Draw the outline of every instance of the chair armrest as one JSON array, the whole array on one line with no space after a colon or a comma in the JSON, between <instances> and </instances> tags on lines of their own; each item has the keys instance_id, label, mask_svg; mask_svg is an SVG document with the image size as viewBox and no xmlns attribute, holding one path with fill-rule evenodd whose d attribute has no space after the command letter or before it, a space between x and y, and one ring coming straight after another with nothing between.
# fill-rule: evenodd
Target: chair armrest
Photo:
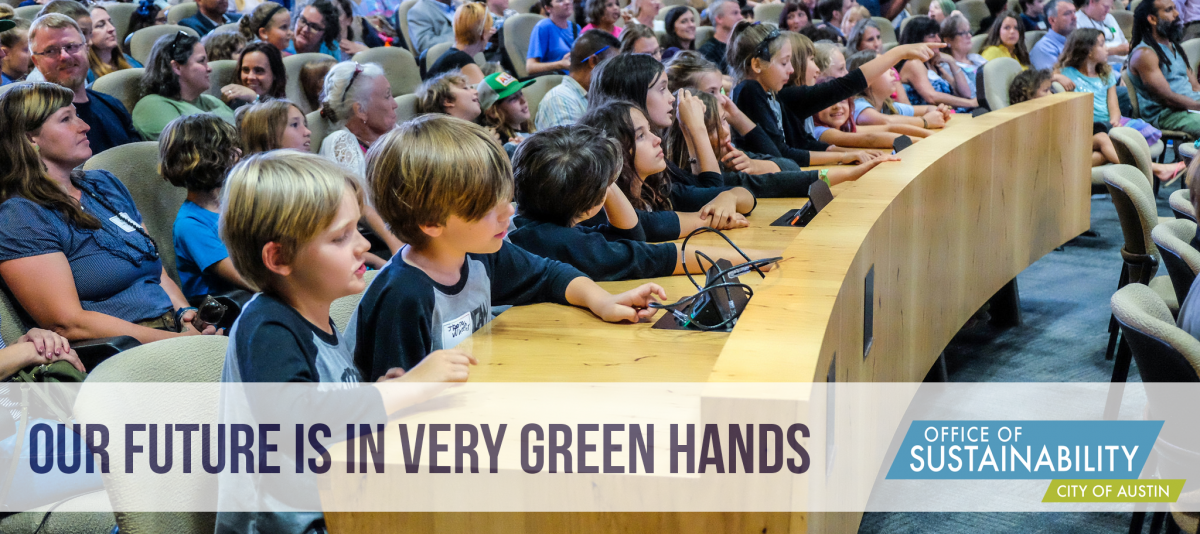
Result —
<instances>
[{"instance_id":1,"label":"chair armrest","mask_svg":"<svg viewBox=\"0 0 1200 534\"><path fill-rule=\"evenodd\" d=\"M116 336L71 342L71 346L77 353L86 370L90 372L103 361L120 352L139 346L141 343L131 336Z\"/></svg>"}]
</instances>

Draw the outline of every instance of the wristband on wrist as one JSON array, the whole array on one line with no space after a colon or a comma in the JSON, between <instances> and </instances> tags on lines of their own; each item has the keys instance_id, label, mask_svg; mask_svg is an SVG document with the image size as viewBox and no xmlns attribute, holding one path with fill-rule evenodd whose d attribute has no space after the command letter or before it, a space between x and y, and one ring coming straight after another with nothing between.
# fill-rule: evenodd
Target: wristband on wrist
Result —
<instances>
[{"instance_id":1,"label":"wristband on wrist","mask_svg":"<svg viewBox=\"0 0 1200 534\"><path fill-rule=\"evenodd\" d=\"M175 318L177 326L180 327L181 332L183 330L182 325L182 317L186 312L191 311L197 311L197 308L193 307L187 307L176 310L175 314Z\"/></svg>"},{"instance_id":2,"label":"wristband on wrist","mask_svg":"<svg viewBox=\"0 0 1200 534\"><path fill-rule=\"evenodd\" d=\"M824 182L828 185L826 186L831 185L828 177L829 171L828 169L821 169L819 172L819 179Z\"/></svg>"}]
</instances>

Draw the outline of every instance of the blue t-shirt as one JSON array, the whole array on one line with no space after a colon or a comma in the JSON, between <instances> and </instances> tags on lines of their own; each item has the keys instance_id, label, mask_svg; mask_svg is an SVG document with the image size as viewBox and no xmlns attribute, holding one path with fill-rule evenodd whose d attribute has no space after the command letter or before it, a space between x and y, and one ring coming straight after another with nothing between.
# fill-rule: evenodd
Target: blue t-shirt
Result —
<instances>
[{"instance_id":1,"label":"blue t-shirt","mask_svg":"<svg viewBox=\"0 0 1200 534\"><path fill-rule=\"evenodd\" d=\"M97 217L102 224L99 230L81 229L70 223L54 209L44 207L22 197L13 197L0 204L0 262L55 253L64 253L69 263L82 309L134 322L159 317L174 307L161 285L162 266L157 248L149 238L133 225L142 225L142 218L129 192L117 178L105 170L87 171L75 184L84 190L80 200L84 211Z\"/></svg>"},{"instance_id":2,"label":"blue t-shirt","mask_svg":"<svg viewBox=\"0 0 1200 534\"><path fill-rule=\"evenodd\" d=\"M866 109L875 107L863 97L857 97L854 102L853 118L857 124L860 114ZM914 116L915 109L911 105L899 102L892 102L897 115L908 116Z\"/></svg>"},{"instance_id":3,"label":"blue t-shirt","mask_svg":"<svg viewBox=\"0 0 1200 534\"><path fill-rule=\"evenodd\" d=\"M553 62L561 60L564 56L570 52L581 28L573 22L569 22L568 28L560 28L550 19L543 19L536 24L531 34L527 57L536 59L542 62ZM566 75L566 71L558 71L558 72Z\"/></svg>"},{"instance_id":4,"label":"blue t-shirt","mask_svg":"<svg viewBox=\"0 0 1200 534\"><path fill-rule=\"evenodd\" d=\"M1117 85L1117 76L1111 70L1106 80L1098 77L1088 77L1074 67L1065 67L1060 72L1075 84L1074 92L1088 92L1093 94L1094 114L1093 121L1097 123L1108 123L1110 119L1108 104L1108 90Z\"/></svg>"},{"instance_id":5,"label":"blue t-shirt","mask_svg":"<svg viewBox=\"0 0 1200 534\"><path fill-rule=\"evenodd\" d=\"M176 264L184 294L189 298L211 294L221 294L237 288L223 279L214 272L205 273L208 268L229 257L228 251L218 235L219 214L205 209L190 201L185 201L178 213L173 229L173 239L176 256Z\"/></svg>"}]
</instances>

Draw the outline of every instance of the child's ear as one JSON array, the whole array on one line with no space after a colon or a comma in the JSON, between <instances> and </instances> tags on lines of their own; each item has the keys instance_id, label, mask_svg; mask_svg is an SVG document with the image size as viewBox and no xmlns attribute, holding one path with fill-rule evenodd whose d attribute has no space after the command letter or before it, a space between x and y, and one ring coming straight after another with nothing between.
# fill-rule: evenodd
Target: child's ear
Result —
<instances>
[{"instance_id":1,"label":"child's ear","mask_svg":"<svg viewBox=\"0 0 1200 534\"><path fill-rule=\"evenodd\" d=\"M283 276L288 276L291 272L291 267L285 261L282 245L276 242L270 242L263 246L262 255L262 260L267 269L276 274Z\"/></svg>"},{"instance_id":2,"label":"child's ear","mask_svg":"<svg viewBox=\"0 0 1200 534\"><path fill-rule=\"evenodd\" d=\"M761 73L762 68L760 59L756 57L757 58L752 58L751 65L751 69L757 74Z\"/></svg>"},{"instance_id":3,"label":"child's ear","mask_svg":"<svg viewBox=\"0 0 1200 534\"><path fill-rule=\"evenodd\" d=\"M455 100L447 98L442 101L442 105L443 109L448 110L454 107L455 101Z\"/></svg>"},{"instance_id":4,"label":"child's ear","mask_svg":"<svg viewBox=\"0 0 1200 534\"><path fill-rule=\"evenodd\" d=\"M420 230L428 236L432 238L438 237L443 233L444 227L443 225L419 225Z\"/></svg>"}]
</instances>

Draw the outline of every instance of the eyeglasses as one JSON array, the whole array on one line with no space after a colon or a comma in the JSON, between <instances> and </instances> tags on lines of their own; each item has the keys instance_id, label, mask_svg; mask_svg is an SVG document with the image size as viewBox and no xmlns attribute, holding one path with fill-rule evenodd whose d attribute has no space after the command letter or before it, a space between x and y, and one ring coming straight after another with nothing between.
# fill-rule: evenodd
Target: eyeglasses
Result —
<instances>
[{"instance_id":1,"label":"eyeglasses","mask_svg":"<svg viewBox=\"0 0 1200 534\"><path fill-rule=\"evenodd\" d=\"M33 53L35 55L46 57L53 57L60 56L64 50L69 55L74 55L86 46L86 43L71 43L66 45L49 47L42 51Z\"/></svg>"},{"instance_id":2,"label":"eyeglasses","mask_svg":"<svg viewBox=\"0 0 1200 534\"><path fill-rule=\"evenodd\" d=\"M344 102L349 92L352 85L356 79L363 71L363 66L356 62L355 65L355 69L347 85L342 97L341 96L341 101Z\"/></svg>"},{"instance_id":3,"label":"eyeglasses","mask_svg":"<svg viewBox=\"0 0 1200 534\"><path fill-rule=\"evenodd\" d=\"M311 31L320 33L325 31L325 26L321 24L314 23L310 21L305 17L301 16L297 21L301 22L311 30Z\"/></svg>"},{"instance_id":4,"label":"eyeglasses","mask_svg":"<svg viewBox=\"0 0 1200 534\"><path fill-rule=\"evenodd\" d=\"M172 41L169 47L169 56L173 59L175 55L181 38L188 35L187 32L180 30L182 31L177 32Z\"/></svg>"}]
</instances>

